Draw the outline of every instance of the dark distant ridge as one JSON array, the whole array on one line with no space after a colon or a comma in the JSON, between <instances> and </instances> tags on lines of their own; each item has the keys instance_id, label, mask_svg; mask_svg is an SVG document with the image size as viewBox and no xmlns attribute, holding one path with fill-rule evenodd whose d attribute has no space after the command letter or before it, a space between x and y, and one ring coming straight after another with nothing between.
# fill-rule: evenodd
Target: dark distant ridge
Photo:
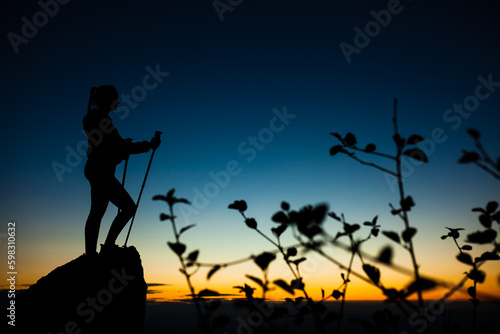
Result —
<instances>
[{"instance_id":1,"label":"dark distant ridge","mask_svg":"<svg viewBox=\"0 0 500 334\"><path fill-rule=\"evenodd\" d=\"M16 309L15 328L7 324L8 309L2 312L2 333L41 333L45 334L76 333L82 334L119 333L127 333L132 334L143 333L147 287L144 277L140 255L133 246L126 248L116 248L106 253L101 252L97 257L90 259L83 255L55 269L50 273L39 280L27 290L17 296L16 301Z\"/></svg>"}]
</instances>

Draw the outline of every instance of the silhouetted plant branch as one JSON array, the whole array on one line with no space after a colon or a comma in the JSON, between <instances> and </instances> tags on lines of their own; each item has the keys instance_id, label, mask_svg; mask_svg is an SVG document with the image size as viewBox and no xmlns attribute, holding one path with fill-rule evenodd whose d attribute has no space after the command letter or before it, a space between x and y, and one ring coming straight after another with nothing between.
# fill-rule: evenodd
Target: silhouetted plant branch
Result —
<instances>
[{"instance_id":1,"label":"silhouetted plant branch","mask_svg":"<svg viewBox=\"0 0 500 334\"><path fill-rule=\"evenodd\" d=\"M309 306L315 322L316 327L319 333L327 333L321 321L313 301L309 296L305 288L302 277L300 275L299 265L305 258L290 260L298 254L296 247L290 247L286 250L281 244L281 234L286 231L288 226L284 223L277 227L271 229L271 230L277 241L272 240L259 229L257 221L253 218L249 218L244 214L247 209L247 203L243 200L239 200L234 202L227 207L230 209L234 209L239 211L248 227L254 230L278 249L294 278L290 284L281 279L275 280L273 283L289 293L293 295L295 289L302 291ZM267 257L259 261L259 257L254 257L254 261L263 269L264 282L248 274L247 277L263 287L263 299L265 299L265 293L268 289L269 280L268 282L267 272L268 258L271 262L276 257L271 253L264 252L261 256ZM272 216L272 220L279 223L286 216L285 212L289 212L291 206L286 202L281 202L281 211ZM292 268L293 263L297 269Z\"/></svg>"},{"instance_id":2,"label":"silhouetted plant branch","mask_svg":"<svg viewBox=\"0 0 500 334\"><path fill-rule=\"evenodd\" d=\"M330 155L334 156L340 152L355 160L365 165L373 167L397 178L400 202L400 208L397 208L390 204L392 214L397 216L403 221L405 229L402 233L402 238L405 243L404 247L410 254L412 262L419 305L422 309L424 303L422 295L422 288L418 288L423 284L419 272L419 266L417 262L413 242L413 238L417 231L415 228L410 226L408 213L415 204L411 196L406 196L403 183L402 168L402 157L407 156L421 162L429 162L426 155L420 148L413 146L425 140L422 136L416 134L412 135L406 139L399 134L397 108L397 100L395 98L393 106L393 125L394 131L393 140L396 146L396 153L394 156L384 153L376 152L376 145L372 143L368 144L364 149L357 147L357 140L354 134L348 133L343 137L336 133L330 133L341 142L341 145L333 146L330 150ZM363 160L355 156L353 150L386 158L395 161L396 165L396 170L392 171L377 164ZM400 236L396 232L388 231L384 231L383 234L400 245Z\"/></svg>"},{"instance_id":3,"label":"silhouetted plant branch","mask_svg":"<svg viewBox=\"0 0 500 334\"><path fill-rule=\"evenodd\" d=\"M480 141L481 135L479 131L475 129L470 128L466 131L473 139L475 145L479 152L475 151L470 151L462 150L463 154L461 158L457 161L460 163L473 163L500 181L500 156L498 156L495 163L490 156L486 151Z\"/></svg>"},{"instance_id":4,"label":"silhouetted plant branch","mask_svg":"<svg viewBox=\"0 0 500 334\"><path fill-rule=\"evenodd\" d=\"M174 210L174 205L180 203L187 204L191 204L187 199L174 197L175 189L171 189L166 195L155 195L152 200L161 200L166 202L169 208L169 214L160 213L160 221L170 220L174 234L175 242L166 242L170 248L177 256L181 265L180 271L185 277L190 293L198 314L198 326L203 332L210 333L215 329L227 325L230 321L228 317L224 315L220 315L214 318L212 322L210 320L214 312L219 308L221 301L217 301L207 302L203 297L212 297L220 295L215 291L207 289L202 290L197 293L192 283L191 277L197 273L199 268L197 261L199 254L199 250L195 250L191 252L185 257L183 257L187 247L180 240L181 235L196 225L189 225L178 230L175 219ZM196 267L191 273L189 268Z\"/></svg>"},{"instance_id":5,"label":"silhouetted plant branch","mask_svg":"<svg viewBox=\"0 0 500 334\"><path fill-rule=\"evenodd\" d=\"M500 256L496 253L500 252L499 243L496 242L497 233L492 227L492 223L495 222L500 226L500 212L498 203L494 201L490 201L484 208L479 207L471 209L474 212L479 212L480 214L478 218L480 223L485 229L484 231L477 231L467 235L467 242L470 243L483 245L492 243L493 250L485 252L479 257L474 258L467 252L472 250L472 246L467 244L460 247L457 240L460 236L460 231L465 230L462 228L451 228L445 227L449 230L448 234L442 236L441 239L452 238L459 251L457 256L457 260L473 268L466 273L466 277L461 284L462 286L468 278L473 280L473 286L469 287L467 291L471 299L473 306L473 319L472 324L473 332L475 331L477 319L477 307L479 303L477 296L477 284L484 282L486 275L484 271L478 269L485 261L496 260L500 260Z\"/></svg>"}]
</instances>

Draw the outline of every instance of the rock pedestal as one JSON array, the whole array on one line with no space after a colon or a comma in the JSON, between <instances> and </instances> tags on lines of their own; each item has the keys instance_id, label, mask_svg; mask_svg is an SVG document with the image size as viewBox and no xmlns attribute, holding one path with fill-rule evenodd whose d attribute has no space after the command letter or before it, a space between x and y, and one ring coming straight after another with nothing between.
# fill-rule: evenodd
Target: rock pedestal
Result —
<instances>
[{"instance_id":1,"label":"rock pedestal","mask_svg":"<svg viewBox=\"0 0 500 334\"><path fill-rule=\"evenodd\" d=\"M5 320L8 313L3 312L2 333L84 334L117 333L139 334L143 333L147 287L139 254L134 247L114 249L106 253L102 253L93 258L89 258L83 255L54 270L39 280L27 290L16 297L16 327L9 326Z\"/></svg>"}]
</instances>

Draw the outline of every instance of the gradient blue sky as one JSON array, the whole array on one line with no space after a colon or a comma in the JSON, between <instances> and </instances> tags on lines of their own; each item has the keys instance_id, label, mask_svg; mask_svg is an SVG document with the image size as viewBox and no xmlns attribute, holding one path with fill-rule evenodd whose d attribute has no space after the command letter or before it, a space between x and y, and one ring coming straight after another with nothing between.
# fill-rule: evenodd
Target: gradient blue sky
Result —
<instances>
[{"instance_id":1,"label":"gradient blue sky","mask_svg":"<svg viewBox=\"0 0 500 334\"><path fill-rule=\"evenodd\" d=\"M361 145L374 141L382 152L394 153L392 139L392 99L399 98L400 132L407 136L416 132L429 139L435 129L441 129L446 140L429 149L429 164L409 167L406 188L417 204L412 214L412 222L420 231L415 240L423 261L422 271L432 272L444 263L454 262L455 246L439 239L446 226L463 227L471 231L480 227L470 209L499 199L499 182L473 166L457 165L462 149L474 148L465 128L472 127L482 131L484 145L495 157L499 154L500 86L494 89L467 118L446 111L476 93L481 77L500 83L499 7L489 1L402 1L391 21L347 62L340 48L342 42L354 45L355 27L362 29L375 18L369 13L387 9L388 1L279 1L247 0L223 14L222 22L211 1L70 1L15 52L7 36L11 32L21 36L24 16L32 23L33 15L42 10L35 0L12 2L2 10L2 86L0 192L0 220L4 234L8 220L18 221L18 246L20 279L27 284L84 252L83 230L90 204L89 184L83 175L85 156L75 160L70 172L57 176L53 163L67 164L68 149L77 151L85 137L80 122L86 111L90 86L113 83L121 94L140 93L148 67L170 73L133 108L120 109L112 116L121 136L148 141L157 129L163 132L163 142L156 154L129 243L136 246L143 257L148 282L170 283L178 278L177 263L164 241L172 238L170 226L158 221L158 214L167 209L150 198L174 187L179 195L200 204L178 213L180 225L197 224L186 236L186 242L201 251L200 259L209 262L232 260L270 248L243 225L237 213L226 208L234 199L246 199L250 214L268 231L270 217L285 199L295 207L327 201L333 211L345 213L348 221L360 223L377 215L384 229L400 230L400 222L389 214L388 202L398 202L397 194L382 172L361 165L342 156L330 157L328 151L336 142L329 132L355 132ZM137 197L150 154L131 156L126 186L133 198ZM229 161L238 163L238 171L206 201L194 197L214 185L211 174L225 170ZM249 136L260 136L266 142L251 160ZM101 227L101 243L116 209L111 204ZM292 116L285 125L272 119L285 109ZM270 123L281 129L268 138ZM380 239L373 243L373 250L388 242ZM458 264L457 277L464 271Z\"/></svg>"}]
</instances>

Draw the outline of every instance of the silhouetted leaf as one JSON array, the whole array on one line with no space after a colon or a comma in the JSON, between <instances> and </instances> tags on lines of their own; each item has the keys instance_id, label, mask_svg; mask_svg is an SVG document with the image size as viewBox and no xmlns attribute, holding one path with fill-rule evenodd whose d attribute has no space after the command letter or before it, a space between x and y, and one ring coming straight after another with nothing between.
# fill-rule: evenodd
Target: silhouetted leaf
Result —
<instances>
[{"instance_id":1,"label":"silhouetted leaf","mask_svg":"<svg viewBox=\"0 0 500 334\"><path fill-rule=\"evenodd\" d=\"M282 211L278 211L272 216L271 220L276 223L287 224L290 222L290 221L287 215Z\"/></svg>"},{"instance_id":2,"label":"silhouetted leaf","mask_svg":"<svg viewBox=\"0 0 500 334\"><path fill-rule=\"evenodd\" d=\"M378 268L368 264L364 264L363 267L363 269L370 279L377 285L379 284L380 276L380 272Z\"/></svg>"},{"instance_id":3,"label":"silhouetted leaf","mask_svg":"<svg viewBox=\"0 0 500 334\"><path fill-rule=\"evenodd\" d=\"M248 227L252 229L256 229L257 227L257 223L255 219L253 218L247 218L246 220L245 218L245 222L247 226Z\"/></svg>"},{"instance_id":4,"label":"silhouetted leaf","mask_svg":"<svg viewBox=\"0 0 500 334\"><path fill-rule=\"evenodd\" d=\"M497 210L499 206L498 202L494 201L491 201L487 203L486 207L486 211L491 214L492 214Z\"/></svg>"},{"instance_id":5,"label":"silhouetted leaf","mask_svg":"<svg viewBox=\"0 0 500 334\"><path fill-rule=\"evenodd\" d=\"M396 242L396 243L400 243L400 239L399 235L395 232L391 231L382 231L382 235L383 234L390 239Z\"/></svg>"},{"instance_id":6,"label":"silhouetted leaf","mask_svg":"<svg viewBox=\"0 0 500 334\"><path fill-rule=\"evenodd\" d=\"M295 247L291 247L287 249L287 253L286 253L288 257L292 257L297 255L297 253L298 253L296 248Z\"/></svg>"},{"instance_id":7,"label":"silhouetted leaf","mask_svg":"<svg viewBox=\"0 0 500 334\"><path fill-rule=\"evenodd\" d=\"M393 288L387 289L384 288L383 291L384 295L388 297L388 300L392 301L396 301L400 296L400 294L397 290Z\"/></svg>"},{"instance_id":8,"label":"silhouetted leaf","mask_svg":"<svg viewBox=\"0 0 500 334\"><path fill-rule=\"evenodd\" d=\"M485 277L486 277L486 273L480 270L474 269L470 271L467 276L472 280L477 282L478 283L484 283Z\"/></svg>"},{"instance_id":9,"label":"silhouetted leaf","mask_svg":"<svg viewBox=\"0 0 500 334\"><path fill-rule=\"evenodd\" d=\"M290 207L289 203L285 202L284 200L281 204L281 209L285 211L289 211L290 209Z\"/></svg>"},{"instance_id":10,"label":"silhouetted leaf","mask_svg":"<svg viewBox=\"0 0 500 334\"><path fill-rule=\"evenodd\" d=\"M212 327L215 329L224 327L228 325L231 321L229 317L225 315L219 315L215 317L212 323Z\"/></svg>"},{"instance_id":11,"label":"silhouetted leaf","mask_svg":"<svg viewBox=\"0 0 500 334\"><path fill-rule=\"evenodd\" d=\"M409 145L413 145L421 142L424 141L424 138L421 136L417 134L413 134L415 135L411 135L408 139L407 142Z\"/></svg>"},{"instance_id":12,"label":"silhouetted leaf","mask_svg":"<svg viewBox=\"0 0 500 334\"><path fill-rule=\"evenodd\" d=\"M290 262L296 265L296 266L300 264L302 262L307 260L305 259L307 258L304 257L291 261Z\"/></svg>"},{"instance_id":13,"label":"silhouetted leaf","mask_svg":"<svg viewBox=\"0 0 500 334\"><path fill-rule=\"evenodd\" d=\"M409 228L402 232L402 237L404 241L409 242L413 237L416 234L417 230L416 228L410 227Z\"/></svg>"},{"instance_id":14,"label":"silhouetted leaf","mask_svg":"<svg viewBox=\"0 0 500 334\"><path fill-rule=\"evenodd\" d=\"M336 133L329 133L333 136L336 137L339 141L343 143L343 140L340 134Z\"/></svg>"},{"instance_id":15,"label":"silhouetted leaf","mask_svg":"<svg viewBox=\"0 0 500 334\"><path fill-rule=\"evenodd\" d=\"M374 152L376 149L376 145L372 143L370 143L365 147L365 151L369 153Z\"/></svg>"},{"instance_id":16,"label":"silhouetted leaf","mask_svg":"<svg viewBox=\"0 0 500 334\"><path fill-rule=\"evenodd\" d=\"M274 281L274 284L278 286L289 293L293 295L294 295L294 289L288 285L288 283L283 280L279 279Z\"/></svg>"},{"instance_id":17,"label":"silhouetted leaf","mask_svg":"<svg viewBox=\"0 0 500 334\"><path fill-rule=\"evenodd\" d=\"M333 156L344 150L342 145L336 145L332 147L331 146L329 153L330 151L330 155Z\"/></svg>"},{"instance_id":18,"label":"silhouetted leaf","mask_svg":"<svg viewBox=\"0 0 500 334\"><path fill-rule=\"evenodd\" d=\"M187 260L191 261L192 262L196 262L197 259L199 254L199 250L194 250L196 251L193 251L188 255Z\"/></svg>"},{"instance_id":19,"label":"silhouetted leaf","mask_svg":"<svg viewBox=\"0 0 500 334\"><path fill-rule=\"evenodd\" d=\"M472 250L472 246L468 245L465 245L460 248L463 250L468 250L468 251Z\"/></svg>"},{"instance_id":20,"label":"silhouetted leaf","mask_svg":"<svg viewBox=\"0 0 500 334\"><path fill-rule=\"evenodd\" d=\"M473 212L479 212L487 214L485 213L487 213L486 210L480 207L476 207L471 210Z\"/></svg>"},{"instance_id":21,"label":"silhouetted leaf","mask_svg":"<svg viewBox=\"0 0 500 334\"><path fill-rule=\"evenodd\" d=\"M255 263L264 271L267 269L271 261L272 261L276 258L275 254L266 252L263 252L263 253L257 256L253 257Z\"/></svg>"},{"instance_id":22,"label":"silhouetted leaf","mask_svg":"<svg viewBox=\"0 0 500 334\"><path fill-rule=\"evenodd\" d=\"M498 233L494 230L490 229L483 231L478 231L467 236L467 240L469 243L484 244L491 243L496 238L497 234Z\"/></svg>"},{"instance_id":23,"label":"silhouetted leaf","mask_svg":"<svg viewBox=\"0 0 500 334\"><path fill-rule=\"evenodd\" d=\"M198 293L198 297L209 297L220 296L220 294L216 291L208 289L204 289Z\"/></svg>"},{"instance_id":24,"label":"silhouetted leaf","mask_svg":"<svg viewBox=\"0 0 500 334\"><path fill-rule=\"evenodd\" d=\"M380 252L377 258L377 261L380 262L391 265L390 264L392 263L392 259L393 253L392 248L389 246L385 246Z\"/></svg>"},{"instance_id":25,"label":"silhouetted leaf","mask_svg":"<svg viewBox=\"0 0 500 334\"><path fill-rule=\"evenodd\" d=\"M305 285L302 280L302 278L300 278L292 280L290 286L294 289L303 290L305 286Z\"/></svg>"},{"instance_id":26,"label":"silhouetted leaf","mask_svg":"<svg viewBox=\"0 0 500 334\"><path fill-rule=\"evenodd\" d=\"M470 287L469 287L467 291L470 296L475 299L476 297L476 291L474 287L472 286Z\"/></svg>"},{"instance_id":27,"label":"silhouetted leaf","mask_svg":"<svg viewBox=\"0 0 500 334\"><path fill-rule=\"evenodd\" d=\"M500 256L497 253L493 252L487 252L489 251L482 253L481 257L475 259L480 261L493 260L500 260Z\"/></svg>"},{"instance_id":28,"label":"silhouetted leaf","mask_svg":"<svg viewBox=\"0 0 500 334\"><path fill-rule=\"evenodd\" d=\"M233 209L237 210L241 212L243 212L247 210L247 203L243 200L237 200L228 206L229 209Z\"/></svg>"},{"instance_id":29,"label":"silhouetted leaf","mask_svg":"<svg viewBox=\"0 0 500 334\"><path fill-rule=\"evenodd\" d=\"M288 225L284 224L282 224L276 227L271 228L272 233L277 237L279 238L283 232L287 229Z\"/></svg>"},{"instance_id":30,"label":"silhouetted leaf","mask_svg":"<svg viewBox=\"0 0 500 334\"><path fill-rule=\"evenodd\" d=\"M186 245L185 245L181 243L177 243L167 242L168 245L172 250L175 253L179 256L181 256L184 252L186 249Z\"/></svg>"},{"instance_id":31,"label":"silhouetted leaf","mask_svg":"<svg viewBox=\"0 0 500 334\"><path fill-rule=\"evenodd\" d=\"M357 224L352 224L344 223L344 230L347 234L351 234L358 230L361 227Z\"/></svg>"},{"instance_id":32,"label":"silhouetted leaf","mask_svg":"<svg viewBox=\"0 0 500 334\"><path fill-rule=\"evenodd\" d=\"M245 292L246 298L250 300L253 299L253 293L255 289L251 287L246 284L245 283L244 287L240 286L234 286L233 288L241 289L240 290L240 292Z\"/></svg>"},{"instance_id":33,"label":"silhouetted leaf","mask_svg":"<svg viewBox=\"0 0 500 334\"><path fill-rule=\"evenodd\" d=\"M222 267L219 265L215 265L215 267L214 265L208 273L207 276L207 280L208 280Z\"/></svg>"},{"instance_id":34,"label":"silhouetted leaf","mask_svg":"<svg viewBox=\"0 0 500 334\"><path fill-rule=\"evenodd\" d=\"M173 218L175 219L177 217L173 216L173 217L169 215L164 213L161 213L160 216L160 221L171 220Z\"/></svg>"},{"instance_id":35,"label":"silhouetted leaf","mask_svg":"<svg viewBox=\"0 0 500 334\"><path fill-rule=\"evenodd\" d=\"M491 228L492 223L491 216L488 214L481 214L478 218L481 225L485 227L486 228Z\"/></svg>"},{"instance_id":36,"label":"silhouetted leaf","mask_svg":"<svg viewBox=\"0 0 500 334\"><path fill-rule=\"evenodd\" d=\"M446 227L450 232L449 231L448 236L454 238L454 239L458 239L460 236L459 231L464 230L463 228L452 228Z\"/></svg>"},{"instance_id":37,"label":"silhouetted leaf","mask_svg":"<svg viewBox=\"0 0 500 334\"><path fill-rule=\"evenodd\" d=\"M474 264L473 263L472 257L467 253L460 253L455 257L461 262L470 265Z\"/></svg>"},{"instance_id":38,"label":"silhouetted leaf","mask_svg":"<svg viewBox=\"0 0 500 334\"><path fill-rule=\"evenodd\" d=\"M377 237L379 233L380 229L378 228L372 228L371 233L374 237Z\"/></svg>"},{"instance_id":39,"label":"silhouetted leaf","mask_svg":"<svg viewBox=\"0 0 500 334\"><path fill-rule=\"evenodd\" d=\"M448 237L448 235L445 235L441 236L441 239L444 240Z\"/></svg>"},{"instance_id":40,"label":"silhouetted leaf","mask_svg":"<svg viewBox=\"0 0 500 334\"><path fill-rule=\"evenodd\" d=\"M354 134L353 134L349 132L349 134L348 132L344 138L344 141L345 145L351 147L356 145L357 144L357 140Z\"/></svg>"},{"instance_id":41,"label":"silhouetted leaf","mask_svg":"<svg viewBox=\"0 0 500 334\"><path fill-rule=\"evenodd\" d=\"M403 154L412 158L418 161L420 161L426 163L428 162L428 160L427 156L421 149L417 148L411 148L413 149L409 149L403 152Z\"/></svg>"},{"instance_id":42,"label":"silhouetted leaf","mask_svg":"<svg viewBox=\"0 0 500 334\"><path fill-rule=\"evenodd\" d=\"M191 204L190 201L186 200L188 199L183 198L179 198L177 199L178 198L174 199L174 203L178 203Z\"/></svg>"},{"instance_id":43,"label":"silhouetted leaf","mask_svg":"<svg viewBox=\"0 0 500 334\"><path fill-rule=\"evenodd\" d=\"M458 163L469 163L476 162L480 160L480 157L478 153L474 151L467 151L463 150L463 154L461 158L458 161Z\"/></svg>"},{"instance_id":44,"label":"silhouetted leaf","mask_svg":"<svg viewBox=\"0 0 500 334\"><path fill-rule=\"evenodd\" d=\"M246 274L248 275L245 275L247 278L253 281L259 285L263 288L266 289L266 288L262 280L254 276L250 275Z\"/></svg>"},{"instance_id":45,"label":"silhouetted leaf","mask_svg":"<svg viewBox=\"0 0 500 334\"><path fill-rule=\"evenodd\" d=\"M492 220L498 222L496 223L500 224L500 211L497 211L496 213L491 216Z\"/></svg>"},{"instance_id":46,"label":"silhouetted leaf","mask_svg":"<svg viewBox=\"0 0 500 334\"><path fill-rule=\"evenodd\" d=\"M400 201L400 204L403 211L410 211L413 206L415 206L415 204L413 199L411 196L407 196L405 199Z\"/></svg>"},{"instance_id":47,"label":"silhouetted leaf","mask_svg":"<svg viewBox=\"0 0 500 334\"><path fill-rule=\"evenodd\" d=\"M331 295L331 296L337 300L344 294L338 290L334 290Z\"/></svg>"},{"instance_id":48,"label":"silhouetted leaf","mask_svg":"<svg viewBox=\"0 0 500 334\"><path fill-rule=\"evenodd\" d=\"M418 281L416 280L411 283L405 288L406 291L405 296L406 294L406 298L415 292L419 291L425 291L433 289L437 286L436 282L432 280L424 278L420 278Z\"/></svg>"},{"instance_id":49,"label":"silhouetted leaf","mask_svg":"<svg viewBox=\"0 0 500 334\"><path fill-rule=\"evenodd\" d=\"M168 203L167 198L166 196L162 195L156 195L151 199L156 200L160 200L164 201Z\"/></svg>"},{"instance_id":50,"label":"silhouetted leaf","mask_svg":"<svg viewBox=\"0 0 500 334\"><path fill-rule=\"evenodd\" d=\"M466 130L467 132L473 139L478 140L479 140L481 135L479 131L475 129L471 128L469 128Z\"/></svg>"},{"instance_id":51,"label":"silhouetted leaf","mask_svg":"<svg viewBox=\"0 0 500 334\"><path fill-rule=\"evenodd\" d=\"M181 228L181 230L179 232L179 236L188 230L196 226L194 225L196 224L192 224L190 225L189 225L185 227Z\"/></svg>"}]
</instances>

